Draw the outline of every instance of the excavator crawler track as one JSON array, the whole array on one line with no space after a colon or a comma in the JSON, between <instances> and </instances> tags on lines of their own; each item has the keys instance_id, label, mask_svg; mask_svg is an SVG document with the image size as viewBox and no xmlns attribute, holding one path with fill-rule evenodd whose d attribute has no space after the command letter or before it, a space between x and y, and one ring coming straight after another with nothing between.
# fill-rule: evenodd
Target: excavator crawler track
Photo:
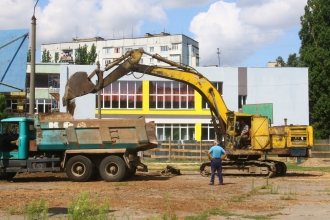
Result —
<instances>
[{"instance_id":1,"label":"excavator crawler track","mask_svg":"<svg viewBox=\"0 0 330 220\"><path fill-rule=\"evenodd\" d=\"M223 175L237 175L258 176L262 176L266 177L271 178L278 175L284 175L286 171L285 163L277 161L265 160L223 160L222 163L222 167ZM207 177L211 175L211 164L211 162L203 163L200 167L200 173L202 176Z\"/></svg>"}]
</instances>

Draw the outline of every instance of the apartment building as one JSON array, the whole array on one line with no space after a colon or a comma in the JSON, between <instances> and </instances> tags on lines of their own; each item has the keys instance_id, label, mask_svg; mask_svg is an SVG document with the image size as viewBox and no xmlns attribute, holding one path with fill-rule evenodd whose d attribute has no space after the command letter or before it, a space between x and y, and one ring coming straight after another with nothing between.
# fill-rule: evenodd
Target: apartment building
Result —
<instances>
[{"instance_id":1,"label":"apartment building","mask_svg":"<svg viewBox=\"0 0 330 220\"><path fill-rule=\"evenodd\" d=\"M70 42L43 44L41 46L41 52L45 49L49 51L53 59L52 62L55 62L54 58L56 51L60 56L60 62L69 63L75 63L75 57L77 53L77 49L87 44L88 51L94 43L96 47L97 55L96 61L99 61L101 65L106 65L123 55L129 50L134 49L142 48L147 52L152 54L156 53L167 59L190 66L199 66L199 43L183 34L176 34L172 35L168 33L163 32L159 34L153 34L147 33L144 37L132 38L110 39L106 39L99 37L84 39L74 39ZM140 62L147 65L158 65L160 62L144 54Z\"/></svg>"}]
</instances>

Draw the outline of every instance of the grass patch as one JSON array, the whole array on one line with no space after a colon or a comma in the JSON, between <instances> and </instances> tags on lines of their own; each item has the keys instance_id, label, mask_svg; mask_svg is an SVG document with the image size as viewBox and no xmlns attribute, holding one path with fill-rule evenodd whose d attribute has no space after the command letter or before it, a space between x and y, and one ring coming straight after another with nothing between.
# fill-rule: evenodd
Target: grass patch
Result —
<instances>
[{"instance_id":1,"label":"grass patch","mask_svg":"<svg viewBox=\"0 0 330 220\"><path fill-rule=\"evenodd\" d=\"M73 198L71 202L68 205L68 219L71 220L86 220L84 219L93 220L98 220L109 219L108 216L109 209L110 205L109 201L105 199L102 204L98 204L98 200L96 196L92 201L89 197L89 193L88 192L84 192L77 197L78 198Z\"/></svg>"},{"instance_id":2,"label":"grass patch","mask_svg":"<svg viewBox=\"0 0 330 220\"><path fill-rule=\"evenodd\" d=\"M147 159L149 160L144 160L144 162L148 167L149 170L164 170L166 167L166 165L170 165L175 167L181 170L182 171L198 171L202 163L207 162L205 161L201 162L197 161L181 160L162 161L151 160Z\"/></svg>"},{"instance_id":3,"label":"grass patch","mask_svg":"<svg viewBox=\"0 0 330 220\"><path fill-rule=\"evenodd\" d=\"M127 186L130 184L127 182L119 182L121 183L116 183L115 186Z\"/></svg>"},{"instance_id":4,"label":"grass patch","mask_svg":"<svg viewBox=\"0 0 330 220\"><path fill-rule=\"evenodd\" d=\"M178 220L179 218L175 212L175 211L171 206L169 193L167 192L166 191L165 198L165 212L163 214L154 216L150 218L147 218L147 220Z\"/></svg>"},{"instance_id":5,"label":"grass patch","mask_svg":"<svg viewBox=\"0 0 330 220\"><path fill-rule=\"evenodd\" d=\"M278 184L277 184L276 188L275 186L271 186L269 193L272 194L278 194L279 192L279 188L280 188Z\"/></svg>"},{"instance_id":6,"label":"grass patch","mask_svg":"<svg viewBox=\"0 0 330 220\"><path fill-rule=\"evenodd\" d=\"M286 163L287 169L287 170L294 171L317 171L330 172L330 167L304 167L297 165L299 164L293 163Z\"/></svg>"},{"instance_id":7,"label":"grass patch","mask_svg":"<svg viewBox=\"0 0 330 220\"><path fill-rule=\"evenodd\" d=\"M165 199L165 210L166 208L165 212L161 217L161 219L166 220L177 220L178 218L178 217L175 212L175 211L171 206L171 205L169 201L170 198L168 192L166 192Z\"/></svg>"},{"instance_id":8,"label":"grass patch","mask_svg":"<svg viewBox=\"0 0 330 220\"><path fill-rule=\"evenodd\" d=\"M295 200L295 197L294 197L290 195L281 195L280 198L280 200Z\"/></svg>"},{"instance_id":9,"label":"grass patch","mask_svg":"<svg viewBox=\"0 0 330 220\"><path fill-rule=\"evenodd\" d=\"M327 195L330 195L330 189L328 188L323 189L325 190L321 190L321 192L326 192Z\"/></svg>"},{"instance_id":10,"label":"grass patch","mask_svg":"<svg viewBox=\"0 0 330 220\"><path fill-rule=\"evenodd\" d=\"M240 202L244 199L254 195L258 194L260 189L263 189L261 188L265 186L264 185L260 187L255 187L254 183L254 179L252 179L251 186L251 190L249 192L245 193L235 196L228 200L226 201L231 202Z\"/></svg>"},{"instance_id":11,"label":"grass patch","mask_svg":"<svg viewBox=\"0 0 330 220\"><path fill-rule=\"evenodd\" d=\"M221 208L215 208L208 210L207 210L200 214L195 216L188 216L183 219L188 220L203 220L208 219L209 216L215 216L230 217L234 216L239 217L251 219L261 220L265 220L269 219L274 216L278 215L281 213L262 215L251 215L239 214L226 211L227 210L223 207Z\"/></svg>"},{"instance_id":12,"label":"grass patch","mask_svg":"<svg viewBox=\"0 0 330 220\"><path fill-rule=\"evenodd\" d=\"M28 220L32 220L39 219L44 220L49 219L48 216L48 212L49 206L48 202L45 202L45 201L42 197L39 202L33 200L27 204L23 204L21 208L24 218L24 220L26 216Z\"/></svg>"}]
</instances>

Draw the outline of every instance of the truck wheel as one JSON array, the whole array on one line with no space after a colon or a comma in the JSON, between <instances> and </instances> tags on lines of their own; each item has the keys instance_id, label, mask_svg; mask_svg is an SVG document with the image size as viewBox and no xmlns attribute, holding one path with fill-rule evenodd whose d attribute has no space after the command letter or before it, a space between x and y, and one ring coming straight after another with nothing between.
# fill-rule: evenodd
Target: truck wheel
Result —
<instances>
[{"instance_id":1,"label":"truck wheel","mask_svg":"<svg viewBox=\"0 0 330 220\"><path fill-rule=\"evenodd\" d=\"M105 158L104 158L100 164L99 169L100 174L103 179L108 182L115 182L120 181L125 177L126 171L126 165L124 161L120 157L116 156L109 156Z\"/></svg>"},{"instance_id":2,"label":"truck wheel","mask_svg":"<svg viewBox=\"0 0 330 220\"><path fill-rule=\"evenodd\" d=\"M68 177L71 181L78 182L83 182L87 181L92 177L93 171L93 165L89 158L86 158L88 157L78 155L71 158L69 160L66 165L66 173Z\"/></svg>"}]
</instances>

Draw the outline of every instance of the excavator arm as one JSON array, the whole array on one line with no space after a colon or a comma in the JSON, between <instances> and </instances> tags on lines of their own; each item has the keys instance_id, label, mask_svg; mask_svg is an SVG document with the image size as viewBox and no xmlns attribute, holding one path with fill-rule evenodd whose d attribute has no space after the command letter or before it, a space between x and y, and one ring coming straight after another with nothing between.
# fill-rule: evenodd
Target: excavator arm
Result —
<instances>
[{"instance_id":1,"label":"excavator arm","mask_svg":"<svg viewBox=\"0 0 330 220\"><path fill-rule=\"evenodd\" d=\"M71 76L66 85L65 93L62 99L64 106L68 105L72 99L90 93L95 93L131 72L137 72L181 82L189 85L195 89L207 102L211 112L212 120L218 140L222 141L223 134L225 133L225 127L224 125L227 121L227 117L226 113L229 111L224 102L221 95L210 81L194 69L190 67L168 60L156 54L153 55L146 52L142 49L138 49L129 51L123 56L107 66L104 71L97 69L88 77L86 72L77 72ZM169 67L162 67L139 64L139 62L143 54L146 54L154 58L171 65ZM104 72L114 67L117 66L110 74L105 77L102 76ZM96 85L92 83L91 78L97 74L98 80Z\"/></svg>"}]
</instances>

